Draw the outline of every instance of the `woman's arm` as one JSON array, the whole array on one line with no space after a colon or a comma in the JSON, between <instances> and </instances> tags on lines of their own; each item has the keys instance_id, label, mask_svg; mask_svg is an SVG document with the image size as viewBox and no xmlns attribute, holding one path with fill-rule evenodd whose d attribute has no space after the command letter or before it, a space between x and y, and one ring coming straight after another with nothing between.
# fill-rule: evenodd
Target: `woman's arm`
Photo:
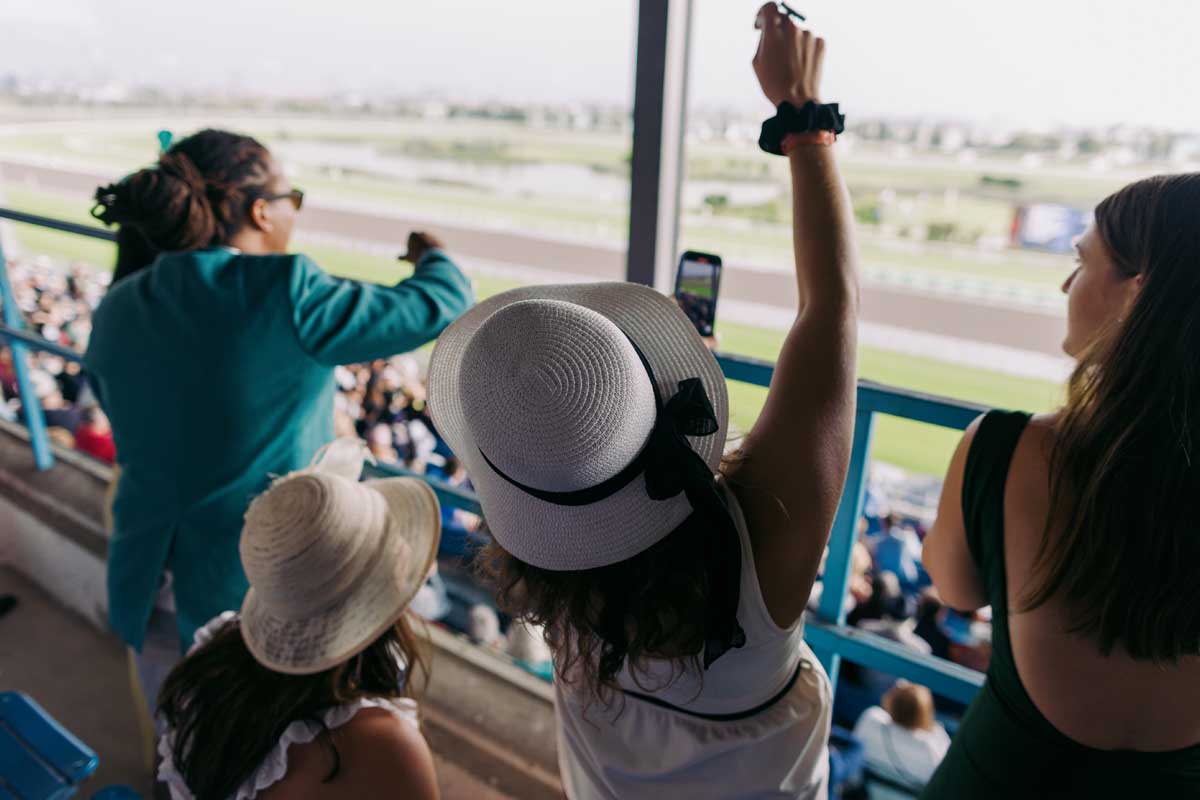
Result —
<instances>
[{"instance_id":1,"label":"woman's arm","mask_svg":"<svg viewBox=\"0 0 1200 800\"><path fill-rule=\"evenodd\" d=\"M413 350L430 341L474 303L470 281L439 247L414 247L411 235L408 255L416 264L412 276L391 287L331 276L305 257L298 259L290 279L293 324L302 348L317 361L331 366L366 361Z\"/></svg>"},{"instance_id":2,"label":"woman's arm","mask_svg":"<svg viewBox=\"0 0 1200 800\"><path fill-rule=\"evenodd\" d=\"M936 520L925 539L922 550L922 562L945 605L960 611L976 610L988 604L986 592L968 545L963 508L963 484L966 461L973 440L982 418L978 418L967 428L951 460L943 486Z\"/></svg>"},{"instance_id":3,"label":"woman's arm","mask_svg":"<svg viewBox=\"0 0 1200 800\"><path fill-rule=\"evenodd\" d=\"M768 610L777 624L789 627L804 610L838 506L849 463L855 413L857 322L859 291L850 201L830 146L800 144L789 155L793 194L793 233L799 304L796 318L782 346L764 408L744 442L741 461L730 470L730 480L747 515L759 581ZM798 106L817 99L825 44L809 31L801 31L770 2L759 11L763 32L753 64L764 92L773 105L786 101Z\"/></svg>"}]
</instances>

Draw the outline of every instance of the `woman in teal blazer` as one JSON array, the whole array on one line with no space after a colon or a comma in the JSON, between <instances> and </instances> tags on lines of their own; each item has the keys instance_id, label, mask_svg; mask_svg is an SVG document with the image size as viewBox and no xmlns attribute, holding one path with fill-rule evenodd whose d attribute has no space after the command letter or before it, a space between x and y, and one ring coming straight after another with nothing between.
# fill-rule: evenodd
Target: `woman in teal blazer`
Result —
<instances>
[{"instance_id":1,"label":"woman in teal blazer","mask_svg":"<svg viewBox=\"0 0 1200 800\"><path fill-rule=\"evenodd\" d=\"M303 194L292 188L267 150L252 138L208 129L177 143L153 166L97 191L97 218L120 226L117 280L97 310L85 363L93 388L112 423L121 474L113 506L114 530L107 557L110 623L124 640L140 651L166 573L170 575L180 644L190 644L194 631L222 611L239 608L248 586L237 551L242 518L250 499L266 488L271 478L308 465L320 447L333 439L333 366L392 356L430 341L474 302L469 281L427 234L409 237L413 275L391 287L332 277L305 256L287 254L287 244Z\"/></svg>"}]
</instances>

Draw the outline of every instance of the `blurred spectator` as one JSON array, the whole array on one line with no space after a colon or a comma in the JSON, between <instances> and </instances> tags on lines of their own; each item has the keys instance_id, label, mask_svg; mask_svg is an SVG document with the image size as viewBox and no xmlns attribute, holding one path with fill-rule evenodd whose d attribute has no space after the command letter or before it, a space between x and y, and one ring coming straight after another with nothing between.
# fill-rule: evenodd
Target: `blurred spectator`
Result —
<instances>
[{"instance_id":1,"label":"blurred spectator","mask_svg":"<svg viewBox=\"0 0 1200 800\"><path fill-rule=\"evenodd\" d=\"M110 425L106 416L99 407L93 405L83 410L81 424L76 432L75 441L76 448L106 463L111 464L115 462L115 446Z\"/></svg>"},{"instance_id":2,"label":"blurred spectator","mask_svg":"<svg viewBox=\"0 0 1200 800\"><path fill-rule=\"evenodd\" d=\"M944 728L935 720L932 694L926 687L900 681L882 697L882 707L874 706L865 710L854 727L854 736L863 743L868 767L874 773L918 790L925 785L949 748L950 740Z\"/></svg>"},{"instance_id":3,"label":"blurred spectator","mask_svg":"<svg viewBox=\"0 0 1200 800\"><path fill-rule=\"evenodd\" d=\"M3 345L0 349L0 392L6 398L11 397L15 398L18 393L17 380L13 360L13 355L11 349Z\"/></svg>"},{"instance_id":4,"label":"blurred spectator","mask_svg":"<svg viewBox=\"0 0 1200 800\"><path fill-rule=\"evenodd\" d=\"M421 474L430 465L439 466L446 446L436 434L425 407L426 395L422 365L411 353L361 364L336 367L334 377L338 391L335 398L334 425L336 436L358 435L367 440L380 463L402 465ZM49 260L10 258L5 262L18 306L30 331L59 344L82 350L90 337L92 312L110 283L110 273L73 263L66 270ZM46 353L29 352L30 379L42 403L48 426L58 426L75 434L77 448L111 464L111 433L106 420L79 436L82 421L96 402L79 363ZM19 419L22 415L11 349L0 345L0 419ZM466 515L459 523L473 531L473 515Z\"/></svg>"},{"instance_id":5,"label":"blurred spectator","mask_svg":"<svg viewBox=\"0 0 1200 800\"><path fill-rule=\"evenodd\" d=\"M470 608L468 619L468 635L476 644L496 650L503 650L505 645L505 638L501 630L499 617L495 609L487 605L477 604Z\"/></svg>"},{"instance_id":6,"label":"blurred spectator","mask_svg":"<svg viewBox=\"0 0 1200 800\"><path fill-rule=\"evenodd\" d=\"M47 435L51 443L65 449L74 449L75 445L75 439L72 433L68 430L62 427L56 426L49 426L47 429Z\"/></svg>"},{"instance_id":7,"label":"blurred spectator","mask_svg":"<svg viewBox=\"0 0 1200 800\"><path fill-rule=\"evenodd\" d=\"M460 460L451 455L442 459L442 465L435 465L428 471L431 476L442 480L450 486L468 491L473 491L473 487ZM480 530L481 519L478 515L444 504L442 508L444 533L447 527L464 532Z\"/></svg>"},{"instance_id":8,"label":"blurred spectator","mask_svg":"<svg viewBox=\"0 0 1200 800\"><path fill-rule=\"evenodd\" d=\"M913 528L902 523L896 515L890 513L882 522L881 534L875 545L874 554L875 564L879 570L886 570L895 574L900 582L901 589L906 593L918 591L924 580L920 564L922 545L919 537Z\"/></svg>"},{"instance_id":9,"label":"blurred spectator","mask_svg":"<svg viewBox=\"0 0 1200 800\"><path fill-rule=\"evenodd\" d=\"M941 622L947 613L934 587L929 587L921 593L916 616L916 625L914 632L930 645L932 655L939 658L948 659L950 640L941 628Z\"/></svg>"},{"instance_id":10,"label":"blurred spectator","mask_svg":"<svg viewBox=\"0 0 1200 800\"><path fill-rule=\"evenodd\" d=\"M550 680L552 675L552 653L544 638L544 631L540 626L518 619L513 621L508 630L505 652L521 666L534 674Z\"/></svg>"},{"instance_id":11,"label":"blurred spectator","mask_svg":"<svg viewBox=\"0 0 1200 800\"><path fill-rule=\"evenodd\" d=\"M39 257L34 259L7 258L6 267L16 305L22 314L26 327L32 332L58 345L80 349L86 346L91 330L92 311L109 282L109 274L74 263L64 270L49 259ZM42 407L47 427L52 430L52 441L62 447L78 446L80 439L89 440L89 433L79 434L86 408L95 402L79 364L43 351L29 350L27 354L28 376ZM23 414L11 348L0 345L0 417L7 419L23 419Z\"/></svg>"},{"instance_id":12,"label":"blurred spectator","mask_svg":"<svg viewBox=\"0 0 1200 800\"><path fill-rule=\"evenodd\" d=\"M991 624L981 613L975 612L966 615L949 609L942 619L940 627L949 640L948 653L949 659L963 666L983 672L987 671L991 655Z\"/></svg>"},{"instance_id":13,"label":"blurred spectator","mask_svg":"<svg viewBox=\"0 0 1200 800\"><path fill-rule=\"evenodd\" d=\"M367 438L368 446L371 453L380 464L395 464L400 461L393 440L393 432L388 424L378 423L369 429L369 434Z\"/></svg>"},{"instance_id":14,"label":"blurred spectator","mask_svg":"<svg viewBox=\"0 0 1200 800\"><path fill-rule=\"evenodd\" d=\"M445 583L438 573L436 560L431 567L425 581L418 591L411 603L411 608L418 616L430 621L442 620L451 611L451 603Z\"/></svg>"},{"instance_id":15,"label":"blurred spectator","mask_svg":"<svg viewBox=\"0 0 1200 800\"><path fill-rule=\"evenodd\" d=\"M905 619L911 616L912 608L901 590L900 582L895 573L886 570L876 572L871 579L871 593L865 602L859 603L848 617L848 625L858 625L867 620L875 620L890 617L896 619Z\"/></svg>"},{"instance_id":16,"label":"blurred spectator","mask_svg":"<svg viewBox=\"0 0 1200 800\"><path fill-rule=\"evenodd\" d=\"M916 620L912 615L912 606L901 592L899 582L894 573L885 571L876 574L873 580L873 595L867 603L854 609L857 615L851 623L868 632L899 643L919 653L930 654L931 646L915 634ZM878 695L889 689L895 683L892 675L860 665L855 665L846 671L847 678Z\"/></svg>"},{"instance_id":17,"label":"blurred spectator","mask_svg":"<svg viewBox=\"0 0 1200 800\"><path fill-rule=\"evenodd\" d=\"M871 583L868 575L872 566L871 553L860 537L852 549L851 558L851 570L847 585L849 590L843 600L843 609L848 615L859 605L868 601L872 593ZM819 568L820 578L814 582L807 606L810 611L817 612L824 592L824 572L828 554L828 545L824 550Z\"/></svg>"},{"instance_id":18,"label":"blurred spectator","mask_svg":"<svg viewBox=\"0 0 1200 800\"><path fill-rule=\"evenodd\" d=\"M868 601L872 593L872 589L868 574L872 567L872 558L869 550L860 537L853 547L851 557L851 575L849 583L849 591L855 605L859 605Z\"/></svg>"},{"instance_id":19,"label":"blurred spectator","mask_svg":"<svg viewBox=\"0 0 1200 800\"><path fill-rule=\"evenodd\" d=\"M45 376L45 382L35 380L35 391L39 396L45 420L48 427L58 427L66 430L74 434L82 422L82 411L78 408L68 404L54 379L45 373L39 373L34 377ZM43 387L46 391L43 395Z\"/></svg>"}]
</instances>

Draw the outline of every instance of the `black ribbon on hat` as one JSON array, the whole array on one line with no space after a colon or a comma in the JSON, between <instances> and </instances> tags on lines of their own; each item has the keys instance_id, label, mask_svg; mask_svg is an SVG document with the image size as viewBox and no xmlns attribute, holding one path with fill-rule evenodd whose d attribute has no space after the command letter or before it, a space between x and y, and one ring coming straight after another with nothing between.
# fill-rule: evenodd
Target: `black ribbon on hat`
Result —
<instances>
[{"instance_id":1,"label":"black ribbon on hat","mask_svg":"<svg viewBox=\"0 0 1200 800\"><path fill-rule=\"evenodd\" d=\"M713 436L719 429L719 421L700 378L689 378L679 382L677 391L664 405L652 368L638 346L630 340L649 378L654 393L656 409L655 423L641 452L620 472L599 484L581 490L557 492L526 486L504 473L481 450L480 454L493 471L511 485L540 500L558 505L581 506L601 501L625 488L640 474L644 474L647 495L653 500L663 501L684 493L694 510L681 526L706 528L710 545L715 548L709 559L710 585L703 665L705 669L728 650L745 646L745 634L737 620L741 573L741 540L730 511L717 489L715 476L706 461L692 449L686 436Z\"/></svg>"}]
</instances>

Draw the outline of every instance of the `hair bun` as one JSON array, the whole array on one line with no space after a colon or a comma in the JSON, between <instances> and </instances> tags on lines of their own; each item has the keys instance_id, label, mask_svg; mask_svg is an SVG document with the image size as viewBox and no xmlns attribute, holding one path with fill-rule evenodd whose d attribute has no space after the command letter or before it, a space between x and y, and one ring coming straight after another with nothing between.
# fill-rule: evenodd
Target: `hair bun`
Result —
<instances>
[{"instance_id":1,"label":"hair bun","mask_svg":"<svg viewBox=\"0 0 1200 800\"><path fill-rule=\"evenodd\" d=\"M208 196L208 187L202 174L186 154L174 150L161 155L157 166L136 171L116 184L99 187L95 194L96 206L92 211L93 216L106 224L130 225L139 229L155 247L162 251L182 251L210 245L217 234L217 220Z\"/></svg>"},{"instance_id":2,"label":"hair bun","mask_svg":"<svg viewBox=\"0 0 1200 800\"><path fill-rule=\"evenodd\" d=\"M117 183L96 189L93 216L109 225L118 225L141 234L150 250L181 251L228 243L245 224L253 201L261 195L271 178L270 152L253 138L219 130L206 129L178 141L161 155L156 165L131 174Z\"/></svg>"},{"instance_id":3,"label":"hair bun","mask_svg":"<svg viewBox=\"0 0 1200 800\"><path fill-rule=\"evenodd\" d=\"M193 162L182 150L174 149L166 152L161 155L157 163L157 169L164 174L185 183L191 191L199 195L205 195L207 190L206 179Z\"/></svg>"}]
</instances>

